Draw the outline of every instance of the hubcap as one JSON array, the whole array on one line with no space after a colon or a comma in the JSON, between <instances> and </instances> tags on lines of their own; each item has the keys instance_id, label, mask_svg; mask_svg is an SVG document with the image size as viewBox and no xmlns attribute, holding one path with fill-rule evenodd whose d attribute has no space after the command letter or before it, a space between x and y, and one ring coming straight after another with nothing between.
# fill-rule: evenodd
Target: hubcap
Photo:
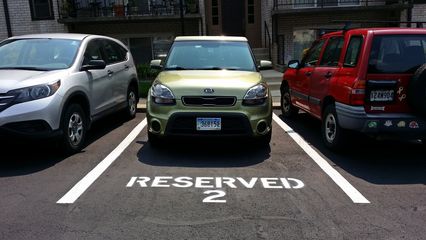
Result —
<instances>
[{"instance_id":1,"label":"hubcap","mask_svg":"<svg viewBox=\"0 0 426 240\"><path fill-rule=\"evenodd\" d=\"M129 94L128 98L129 110L132 115L135 114L136 110L136 96L134 92L132 90Z\"/></svg>"},{"instance_id":2,"label":"hubcap","mask_svg":"<svg viewBox=\"0 0 426 240\"><path fill-rule=\"evenodd\" d=\"M70 141L72 145L76 146L80 144L83 137L83 124L82 117L77 113L73 113L71 117L70 118L68 128L68 136Z\"/></svg>"},{"instance_id":3,"label":"hubcap","mask_svg":"<svg viewBox=\"0 0 426 240\"><path fill-rule=\"evenodd\" d=\"M285 92L282 98L282 105L284 112L289 112L290 110L290 98L289 93L286 92L286 94Z\"/></svg>"},{"instance_id":4,"label":"hubcap","mask_svg":"<svg viewBox=\"0 0 426 240\"><path fill-rule=\"evenodd\" d=\"M333 114L328 114L325 121L325 135L328 142L332 143L334 140L336 136L336 124L337 126L336 120Z\"/></svg>"}]
</instances>

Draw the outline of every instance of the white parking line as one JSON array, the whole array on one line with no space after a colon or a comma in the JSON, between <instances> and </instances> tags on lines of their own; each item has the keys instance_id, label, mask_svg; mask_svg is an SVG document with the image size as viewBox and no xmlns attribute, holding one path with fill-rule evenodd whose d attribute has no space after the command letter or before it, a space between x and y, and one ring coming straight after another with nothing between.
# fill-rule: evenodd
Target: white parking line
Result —
<instances>
[{"instance_id":1,"label":"white parking line","mask_svg":"<svg viewBox=\"0 0 426 240\"><path fill-rule=\"evenodd\" d=\"M297 133L289 126L285 123L274 113L273 116L274 121L286 132L287 132L292 139L312 158L315 162L351 199L355 203L371 203L354 187L336 170L321 156L317 152Z\"/></svg>"},{"instance_id":2,"label":"white parking line","mask_svg":"<svg viewBox=\"0 0 426 240\"><path fill-rule=\"evenodd\" d=\"M121 154L136 138L145 127L147 123L146 117L142 122L140 122L122 142L103 160L82 179L71 189L60 199L56 202L59 204L71 204L75 202L96 180Z\"/></svg>"}]
</instances>

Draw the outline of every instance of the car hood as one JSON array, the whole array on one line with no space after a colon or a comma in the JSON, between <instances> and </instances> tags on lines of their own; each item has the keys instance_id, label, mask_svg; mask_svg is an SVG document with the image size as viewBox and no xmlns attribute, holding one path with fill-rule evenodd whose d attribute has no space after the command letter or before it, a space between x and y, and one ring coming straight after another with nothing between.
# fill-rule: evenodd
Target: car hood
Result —
<instances>
[{"instance_id":1,"label":"car hood","mask_svg":"<svg viewBox=\"0 0 426 240\"><path fill-rule=\"evenodd\" d=\"M11 90L16 89L42 84L50 83L60 79L60 77L62 74L63 70L49 71L43 71L21 70L0 70L0 94L5 93Z\"/></svg>"},{"instance_id":2,"label":"car hood","mask_svg":"<svg viewBox=\"0 0 426 240\"><path fill-rule=\"evenodd\" d=\"M166 71L162 72L158 75L157 80L171 89L176 98L179 99L183 96L236 96L239 100L243 98L249 88L257 84L262 82L261 74L257 72L241 71L217 70L182 70L180 71ZM203 91L207 88L211 88L215 92L207 94Z\"/></svg>"}]
</instances>

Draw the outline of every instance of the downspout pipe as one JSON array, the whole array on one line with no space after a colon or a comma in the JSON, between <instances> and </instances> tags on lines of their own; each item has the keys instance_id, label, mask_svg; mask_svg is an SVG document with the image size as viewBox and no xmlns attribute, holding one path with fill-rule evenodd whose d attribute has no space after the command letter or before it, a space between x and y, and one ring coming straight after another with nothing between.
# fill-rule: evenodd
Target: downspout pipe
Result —
<instances>
[{"instance_id":1,"label":"downspout pipe","mask_svg":"<svg viewBox=\"0 0 426 240\"><path fill-rule=\"evenodd\" d=\"M411 0L409 2L410 5L408 9L407 10L407 27L411 28L412 15L413 7L413 1Z\"/></svg>"},{"instance_id":2,"label":"downspout pipe","mask_svg":"<svg viewBox=\"0 0 426 240\"><path fill-rule=\"evenodd\" d=\"M12 30L11 26L10 17L9 13L8 4L7 0L3 0L3 5L5 17L7 31L8 37L12 37Z\"/></svg>"}]
</instances>

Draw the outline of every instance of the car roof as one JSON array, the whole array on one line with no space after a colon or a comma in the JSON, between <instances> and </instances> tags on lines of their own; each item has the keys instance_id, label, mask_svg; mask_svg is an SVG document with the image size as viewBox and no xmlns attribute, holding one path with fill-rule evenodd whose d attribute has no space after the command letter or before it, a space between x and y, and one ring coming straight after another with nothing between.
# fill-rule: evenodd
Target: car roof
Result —
<instances>
[{"instance_id":1,"label":"car roof","mask_svg":"<svg viewBox=\"0 0 426 240\"><path fill-rule=\"evenodd\" d=\"M86 34L82 34L66 33L46 33L44 34L36 34L22 35L9 38L12 39L22 39L39 38L43 38L62 39L81 40L91 35Z\"/></svg>"},{"instance_id":2,"label":"car roof","mask_svg":"<svg viewBox=\"0 0 426 240\"><path fill-rule=\"evenodd\" d=\"M346 33L350 33L354 32L358 33L363 32L365 33L370 32L374 34L422 34L426 34L426 29L418 28L406 28L388 27L384 27L382 28L356 28L347 30ZM338 35L342 35L345 31L335 31L337 32L333 32L325 34L320 38L325 38Z\"/></svg>"},{"instance_id":3,"label":"car roof","mask_svg":"<svg viewBox=\"0 0 426 240\"><path fill-rule=\"evenodd\" d=\"M225 36L180 36L175 38L175 41L237 41L246 42L248 41L247 38L243 37Z\"/></svg>"}]
</instances>

